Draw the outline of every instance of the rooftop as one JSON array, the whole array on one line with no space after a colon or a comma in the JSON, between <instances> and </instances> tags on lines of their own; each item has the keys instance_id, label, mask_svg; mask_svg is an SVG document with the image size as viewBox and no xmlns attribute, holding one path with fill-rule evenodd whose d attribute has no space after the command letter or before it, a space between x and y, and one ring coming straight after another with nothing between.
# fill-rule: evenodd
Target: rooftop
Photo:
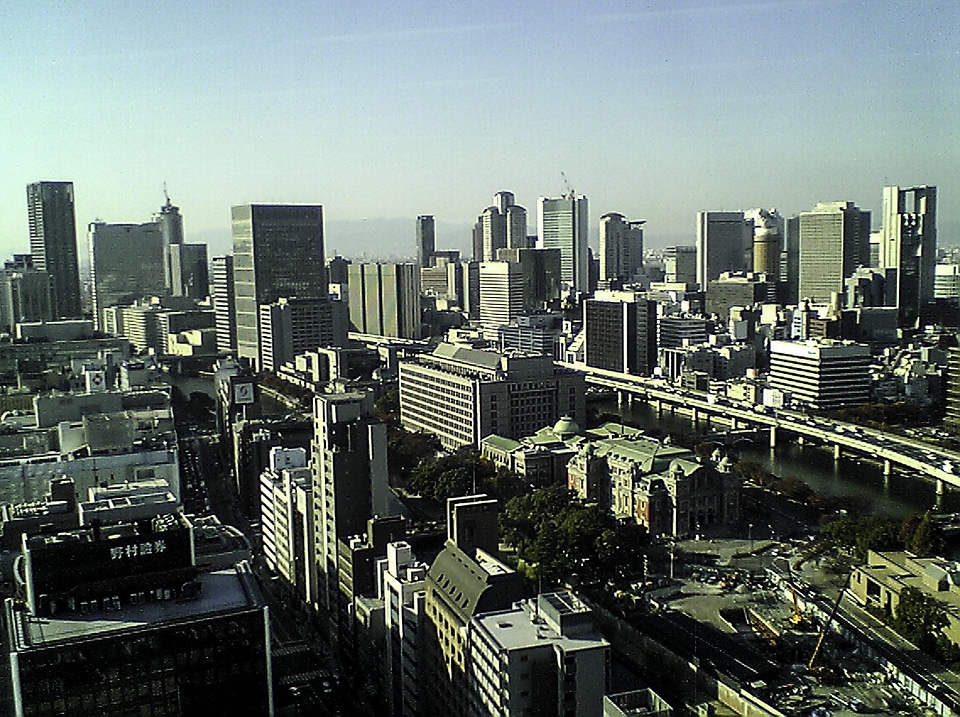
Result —
<instances>
[{"instance_id":1,"label":"rooftop","mask_svg":"<svg viewBox=\"0 0 960 717\"><path fill-rule=\"evenodd\" d=\"M240 563L233 569L197 575L201 588L195 599L146 601L136 605L121 604L118 610L101 610L84 615L75 613L66 618L36 618L28 613L10 609L13 603L8 600L7 604L15 650L20 651L42 648L80 639L87 639L113 632L138 630L170 622L185 621L228 611L260 608L265 605L248 564Z\"/></svg>"}]
</instances>

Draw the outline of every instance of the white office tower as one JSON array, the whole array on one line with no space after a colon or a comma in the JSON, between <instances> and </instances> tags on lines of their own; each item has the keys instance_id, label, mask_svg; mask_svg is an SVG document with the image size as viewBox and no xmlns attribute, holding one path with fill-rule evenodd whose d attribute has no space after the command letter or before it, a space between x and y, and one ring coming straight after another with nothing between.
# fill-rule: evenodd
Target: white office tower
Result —
<instances>
[{"instance_id":1,"label":"white office tower","mask_svg":"<svg viewBox=\"0 0 960 717\"><path fill-rule=\"evenodd\" d=\"M314 536L314 518L311 471L307 464L307 452L302 448L289 448L275 447L270 450L269 465L260 476L260 506L263 554L268 568L282 577L295 591L301 600L312 604L317 598L316 571L312 569Z\"/></svg>"},{"instance_id":2,"label":"white office tower","mask_svg":"<svg viewBox=\"0 0 960 717\"><path fill-rule=\"evenodd\" d=\"M869 266L870 212L861 210L851 202L827 202L817 204L813 210L800 213L799 236L799 272L798 291L800 300L806 299L815 304L829 304L837 293L842 295L845 290L845 281L859 268Z\"/></svg>"},{"instance_id":3,"label":"white office tower","mask_svg":"<svg viewBox=\"0 0 960 717\"><path fill-rule=\"evenodd\" d=\"M540 248L559 249L561 253L561 280L565 289L580 293L587 293L589 289L588 214L588 199L582 195L575 195L571 192L559 198L549 198L541 197L538 202L538 225Z\"/></svg>"},{"instance_id":4,"label":"white office tower","mask_svg":"<svg viewBox=\"0 0 960 717\"><path fill-rule=\"evenodd\" d=\"M420 654L422 641L421 634L421 622L423 618L427 565L418 561L406 541L387 544L386 558L378 562L378 572L381 576L380 596L384 604L384 626L386 634L386 665L387 701L390 715L420 715L420 691L421 681Z\"/></svg>"},{"instance_id":5,"label":"white office tower","mask_svg":"<svg viewBox=\"0 0 960 717\"><path fill-rule=\"evenodd\" d=\"M935 276L934 299L956 299L960 298L960 264L938 264L935 268Z\"/></svg>"},{"instance_id":6,"label":"white office tower","mask_svg":"<svg viewBox=\"0 0 960 717\"><path fill-rule=\"evenodd\" d=\"M880 267L886 275L888 295L898 309L898 322L901 327L915 327L918 323L921 308L934 300L935 268L937 257L936 186L899 187L889 186L883 189L882 222L879 257Z\"/></svg>"},{"instance_id":7,"label":"white office tower","mask_svg":"<svg viewBox=\"0 0 960 717\"><path fill-rule=\"evenodd\" d=\"M869 398L871 380L870 367L871 358L869 346L849 341L821 340L810 339L798 342L775 340L770 343L770 386L790 394L795 405L816 410L832 410L848 406L855 406L865 403Z\"/></svg>"},{"instance_id":8,"label":"white office tower","mask_svg":"<svg viewBox=\"0 0 960 717\"><path fill-rule=\"evenodd\" d=\"M696 237L697 259L697 280L702 291L706 289L708 282L719 277L721 273L729 271L747 271L752 269L753 222L740 211L708 211L697 213L697 233Z\"/></svg>"},{"instance_id":9,"label":"white office tower","mask_svg":"<svg viewBox=\"0 0 960 717\"><path fill-rule=\"evenodd\" d=\"M372 394L352 392L340 394L318 395L314 397L314 430L312 466L316 540L316 564L320 574L320 602L329 612L335 608L338 570L338 539L364 533L370 516L389 516L388 498L389 494L386 452L386 427L374 417Z\"/></svg>"},{"instance_id":10,"label":"white office tower","mask_svg":"<svg viewBox=\"0 0 960 717\"><path fill-rule=\"evenodd\" d=\"M627 221L624 215L617 213L609 213L600 218L599 236L600 248L600 281L628 283L632 281L643 268L643 221Z\"/></svg>"},{"instance_id":11,"label":"white office tower","mask_svg":"<svg viewBox=\"0 0 960 717\"><path fill-rule=\"evenodd\" d=\"M504 717L529 714L572 715L603 715L603 698L609 679L609 644L594 627L591 610L572 592L542 593L535 599L516 604L513 609L475 615L468 625L468 679L471 714Z\"/></svg>"},{"instance_id":12,"label":"white office tower","mask_svg":"<svg viewBox=\"0 0 960 717\"><path fill-rule=\"evenodd\" d=\"M516 262L502 261L494 261L480 263L480 320L482 324L492 326L505 325L524 312L524 278L522 265Z\"/></svg>"}]
</instances>

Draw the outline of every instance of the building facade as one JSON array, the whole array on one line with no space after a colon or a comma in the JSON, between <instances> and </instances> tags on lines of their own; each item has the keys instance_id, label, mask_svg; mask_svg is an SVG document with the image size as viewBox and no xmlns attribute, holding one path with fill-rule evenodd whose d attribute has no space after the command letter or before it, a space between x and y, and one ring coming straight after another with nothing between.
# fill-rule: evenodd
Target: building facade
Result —
<instances>
[{"instance_id":1,"label":"building facade","mask_svg":"<svg viewBox=\"0 0 960 717\"><path fill-rule=\"evenodd\" d=\"M350 264L348 270L349 318L352 330L364 334L413 339L421 339L420 280L420 270L416 264Z\"/></svg>"},{"instance_id":2,"label":"building facade","mask_svg":"<svg viewBox=\"0 0 960 717\"><path fill-rule=\"evenodd\" d=\"M608 213L601 217L599 239L600 281L626 283L632 281L643 268L643 221L627 221L624 215L617 213Z\"/></svg>"},{"instance_id":3,"label":"building facade","mask_svg":"<svg viewBox=\"0 0 960 717\"><path fill-rule=\"evenodd\" d=\"M465 445L478 446L483 437L494 433L515 439L530 434L566 415L581 424L585 417L585 384L583 374L555 367L551 356L510 353L474 349L443 343L432 352L400 364L401 423L410 430L423 430L438 436L444 448L455 449Z\"/></svg>"},{"instance_id":4,"label":"building facade","mask_svg":"<svg viewBox=\"0 0 960 717\"><path fill-rule=\"evenodd\" d=\"M214 257L212 261L213 280L212 285L212 299L216 317L217 343L218 350L222 353L234 353L236 349L236 310L234 286L234 271L233 256L231 254Z\"/></svg>"},{"instance_id":5,"label":"building facade","mask_svg":"<svg viewBox=\"0 0 960 717\"><path fill-rule=\"evenodd\" d=\"M748 271L752 269L753 221L745 217L743 212L708 211L697 213L696 238L697 262L697 281L702 289L705 289L709 281L715 279L724 271Z\"/></svg>"},{"instance_id":6,"label":"building facade","mask_svg":"<svg viewBox=\"0 0 960 717\"><path fill-rule=\"evenodd\" d=\"M28 218L31 254L36 268L50 274L53 290L54 317L64 319L82 318L82 308L74 201L74 187L72 182L40 181L27 186Z\"/></svg>"},{"instance_id":7,"label":"building facade","mask_svg":"<svg viewBox=\"0 0 960 717\"><path fill-rule=\"evenodd\" d=\"M869 266L870 212L861 210L851 202L818 203L813 210L801 213L799 219L799 266L798 289L800 300L807 299L814 303L830 303L834 298L834 294L843 294L845 280L853 274L857 268Z\"/></svg>"},{"instance_id":8,"label":"building facade","mask_svg":"<svg viewBox=\"0 0 960 717\"><path fill-rule=\"evenodd\" d=\"M589 292L588 209L588 199L582 195L576 195L572 192L559 198L551 198L541 197L538 202L538 226L540 247L547 249L559 249L561 256L561 281L566 289L579 293Z\"/></svg>"},{"instance_id":9,"label":"building facade","mask_svg":"<svg viewBox=\"0 0 960 717\"><path fill-rule=\"evenodd\" d=\"M656 332L656 302L647 300L644 295L631 292L597 292L594 298L586 300L583 305L583 330L585 334L585 355L587 366L636 375L650 375L656 364L657 351Z\"/></svg>"},{"instance_id":10,"label":"building facade","mask_svg":"<svg viewBox=\"0 0 960 717\"><path fill-rule=\"evenodd\" d=\"M880 268L885 271L893 305L898 308L899 326L912 328L918 325L921 309L934 300L935 290L935 266L937 262L937 224L936 215L937 191L935 186L898 187L890 186L883 189L882 222L880 241Z\"/></svg>"},{"instance_id":11,"label":"building facade","mask_svg":"<svg viewBox=\"0 0 960 717\"><path fill-rule=\"evenodd\" d=\"M433 215L419 215L416 220L416 244L418 265L422 268L426 268L432 266L432 259L435 249L435 221Z\"/></svg>"},{"instance_id":12,"label":"building facade","mask_svg":"<svg viewBox=\"0 0 960 717\"><path fill-rule=\"evenodd\" d=\"M328 295L324 254L323 209L321 205L278 205L253 204L232 207L232 228L234 247L234 283L237 331L236 336L237 356L260 366L259 306L277 301L280 297L324 300Z\"/></svg>"},{"instance_id":13,"label":"building facade","mask_svg":"<svg viewBox=\"0 0 960 717\"><path fill-rule=\"evenodd\" d=\"M826 410L859 405L869 400L871 380L870 370L871 358L869 346L849 341L824 339L798 342L774 340L770 345L770 387L792 394L792 402L815 409Z\"/></svg>"}]
</instances>

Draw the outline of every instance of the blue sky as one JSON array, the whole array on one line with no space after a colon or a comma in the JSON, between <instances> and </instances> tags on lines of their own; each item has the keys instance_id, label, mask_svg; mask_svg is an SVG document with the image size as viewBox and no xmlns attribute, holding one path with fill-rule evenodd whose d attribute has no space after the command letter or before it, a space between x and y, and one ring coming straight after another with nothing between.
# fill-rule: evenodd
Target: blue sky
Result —
<instances>
[{"instance_id":1,"label":"blue sky","mask_svg":"<svg viewBox=\"0 0 960 717\"><path fill-rule=\"evenodd\" d=\"M692 243L696 210L773 207L792 215L820 201L851 200L878 215L883 184L937 184L941 243L960 242L960 4L954 0L901 2L824 0L602 2L180 2L39 2L5 3L0 12L0 252L27 251L25 184L40 179L74 180L82 245L88 221L146 221L161 203L163 182L183 211L188 241L211 241L215 253L228 247L230 205L251 202L317 202L326 206L328 245L349 256L386 247L413 248L413 217L435 214L440 246L466 246L470 225L499 189L511 190L534 217L537 197L563 191L562 170L575 190L589 196L592 226L605 211L645 220L648 243ZM363 231L364 222L385 228L375 239Z\"/></svg>"}]
</instances>

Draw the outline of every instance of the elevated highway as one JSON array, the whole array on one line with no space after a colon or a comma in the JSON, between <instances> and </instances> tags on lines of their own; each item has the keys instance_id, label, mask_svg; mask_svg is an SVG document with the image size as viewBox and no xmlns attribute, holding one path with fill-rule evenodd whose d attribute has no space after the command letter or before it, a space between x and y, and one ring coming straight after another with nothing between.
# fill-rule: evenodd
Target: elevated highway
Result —
<instances>
[{"instance_id":1,"label":"elevated highway","mask_svg":"<svg viewBox=\"0 0 960 717\"><path fill-rule=\"evenodd\" d=\"M639 399L653 406L661 415L664 410L680 410L690 414L695 425L709 424L714 420L725 423L733 429L756 428L768 430L771 448L776 446L778 433L783 431L796 435L798 440L822 443L833 447L834 457L838 459L845 452L878 460L882 463L885 475L889 475L894 468L915 472L936 482L937 493L942 494L947 486L960 490L960 454L901 436L855 424L814 417L797 411L760 407L673 386L662 380L619 373L573 363L557 362L559 366L584 372L588 384L615 390L621 398Z\"/></svg>"}]
</instances>

